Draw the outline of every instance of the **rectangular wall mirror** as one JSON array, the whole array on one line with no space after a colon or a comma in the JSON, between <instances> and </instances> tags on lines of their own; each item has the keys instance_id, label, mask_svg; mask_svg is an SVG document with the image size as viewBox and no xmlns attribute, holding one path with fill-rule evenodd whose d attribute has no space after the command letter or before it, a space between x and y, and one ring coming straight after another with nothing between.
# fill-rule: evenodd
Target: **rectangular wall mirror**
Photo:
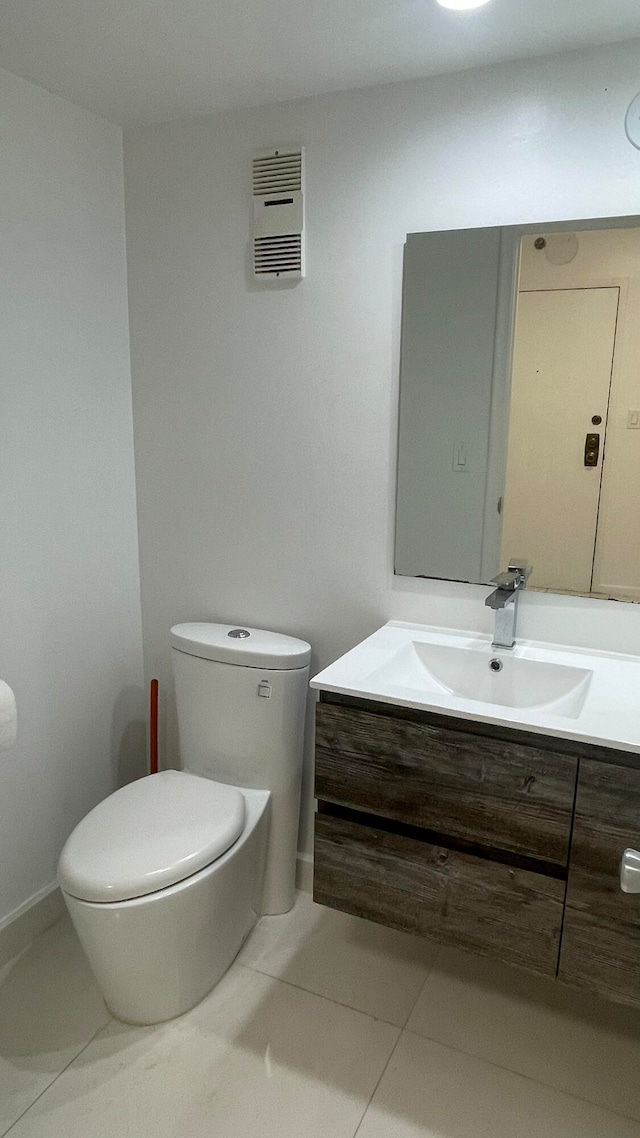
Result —
<instances>
[{"instance_id":1,"label":"rectangular wall mirror","mask_svg":"<svg viewBox=\"0 0 640 1138\"><path fill-rule=\"evenodd\" d=\"M640 602L640 216L549 224L410 234L405 245L403 290L395 563L395 574L485 583L516 556L534 565L528 588Z\"/></svg>"}]
</instances>

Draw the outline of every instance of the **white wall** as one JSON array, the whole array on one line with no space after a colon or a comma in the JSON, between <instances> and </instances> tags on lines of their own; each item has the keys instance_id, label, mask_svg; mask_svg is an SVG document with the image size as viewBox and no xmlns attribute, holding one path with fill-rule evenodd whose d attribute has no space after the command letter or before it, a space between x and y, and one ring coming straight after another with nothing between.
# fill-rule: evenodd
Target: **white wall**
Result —
<instances>
[{"instance_id":1,"label":"white wall","mask_svg":"<svg viewBox=\"0 0 640 1138\"><path fill-rule=\"evenodd\" d=\"M0 303L2 383L0 401L0 673L15 689L20 714L16 748L0 755L0 923L54 881L59 850L74 824L122 778L130 777L143 755L141 638L126 295L121 130L5 72L0 72Z\"/></svg>"},{"instance_id":2,"label":"white wall","mask_svg":"<svg viewBox=\"0 0 640 1138\"><path fill-rule=\"evenodd\" d=\"M262 625L309 638L316 671L392 616L487 630L492 619L480 587L392 578L392 563L402 250L406 232L637 212L640 156L626 140L622 123L626 106L639 85L637 42L437 79L340 94L132 131L124 139L134 397L146 672L160 677L168 706L171 683L167 629L177 620L217 619ZM294 287L256 287L248 275L250 157L259 148L299 142L307 146L307 280ZM526 635L640 651L640 608L609 602L533 595L524 598L521 627ZM164 722L166 757L174 755L175 727L170 706ZM300 838L304 849L309 841L307 824Z\"/></svg>"}]
</instances>

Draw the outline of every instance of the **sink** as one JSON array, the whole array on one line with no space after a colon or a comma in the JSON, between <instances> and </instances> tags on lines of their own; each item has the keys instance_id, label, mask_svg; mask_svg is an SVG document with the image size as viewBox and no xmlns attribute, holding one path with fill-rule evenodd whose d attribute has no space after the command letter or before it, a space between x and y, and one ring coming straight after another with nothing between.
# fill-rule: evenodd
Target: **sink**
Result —
<instances>
[{"instance_id":1,"label":"sink","mask_svg":"<svg viewBox=\"0 0 640 1138\"><path fill-rule=\"evenodd\" d=\"M554 708L555 714L576 718L582 710L593 672L589 669L497 651L484 641L467 647L413 640L402 646L380 667L374 670L369 677L376 685L383 684L391 690L398 687L423 692L444 692L473 702L516 708Z\"/></svg>"},{"instance_id":2,"label":"sink","mask_svg":"<svg viewBox=\"0 0 640 1138\"><path fill-rule=\"evenodd\" d=\"M616 748L640 754L640 657L519 639L513 650L493 649L490 635L391 620L313 678L311 687L366 700L425 710L433 713Z\"/></svg>"}]
</instances>

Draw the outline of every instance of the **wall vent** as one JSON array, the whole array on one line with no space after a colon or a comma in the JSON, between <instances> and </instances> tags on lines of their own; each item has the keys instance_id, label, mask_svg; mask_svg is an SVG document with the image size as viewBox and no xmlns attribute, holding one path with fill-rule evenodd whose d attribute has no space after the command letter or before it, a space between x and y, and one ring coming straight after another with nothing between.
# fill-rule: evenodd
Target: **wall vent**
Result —
<instances>
[{"instance_id":1,"label":"wall vent","mask_svg":"<svg viewBox=\"0 0 640 1138\"><path fill-rule=\"evenodd\" d=\"M261 280L300 279L304 276L304 252L303 235L304 209L303 198L304 152L302 147L284 147L277 149L261 151L253 157L252 182L254 208L253 231L253 257L254 277Z\"/></svg>"}]
</instances>

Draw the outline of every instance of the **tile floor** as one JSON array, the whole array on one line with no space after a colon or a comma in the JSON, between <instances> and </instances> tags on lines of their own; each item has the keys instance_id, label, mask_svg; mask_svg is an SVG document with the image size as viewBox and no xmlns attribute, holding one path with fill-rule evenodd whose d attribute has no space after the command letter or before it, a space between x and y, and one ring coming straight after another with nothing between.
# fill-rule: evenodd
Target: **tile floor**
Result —
<instances>
[{"instance_id":1,"label":"tile floor","mask_svg":"<svg viewBox=\"0 0 640 1138\"><path fill-rule=\"evenodd\" d=\"M18 1138L296 1138L565 1138L640 1138L640 1015L570 993L548 983L313 905L308 894L300 893L291 915L263 919L220 984L195 1010L173 1022L153 1028L124 1027L107 1014L69 922L64 918L0 972L0 1134Z\"/></svg>"}]
</instances>

